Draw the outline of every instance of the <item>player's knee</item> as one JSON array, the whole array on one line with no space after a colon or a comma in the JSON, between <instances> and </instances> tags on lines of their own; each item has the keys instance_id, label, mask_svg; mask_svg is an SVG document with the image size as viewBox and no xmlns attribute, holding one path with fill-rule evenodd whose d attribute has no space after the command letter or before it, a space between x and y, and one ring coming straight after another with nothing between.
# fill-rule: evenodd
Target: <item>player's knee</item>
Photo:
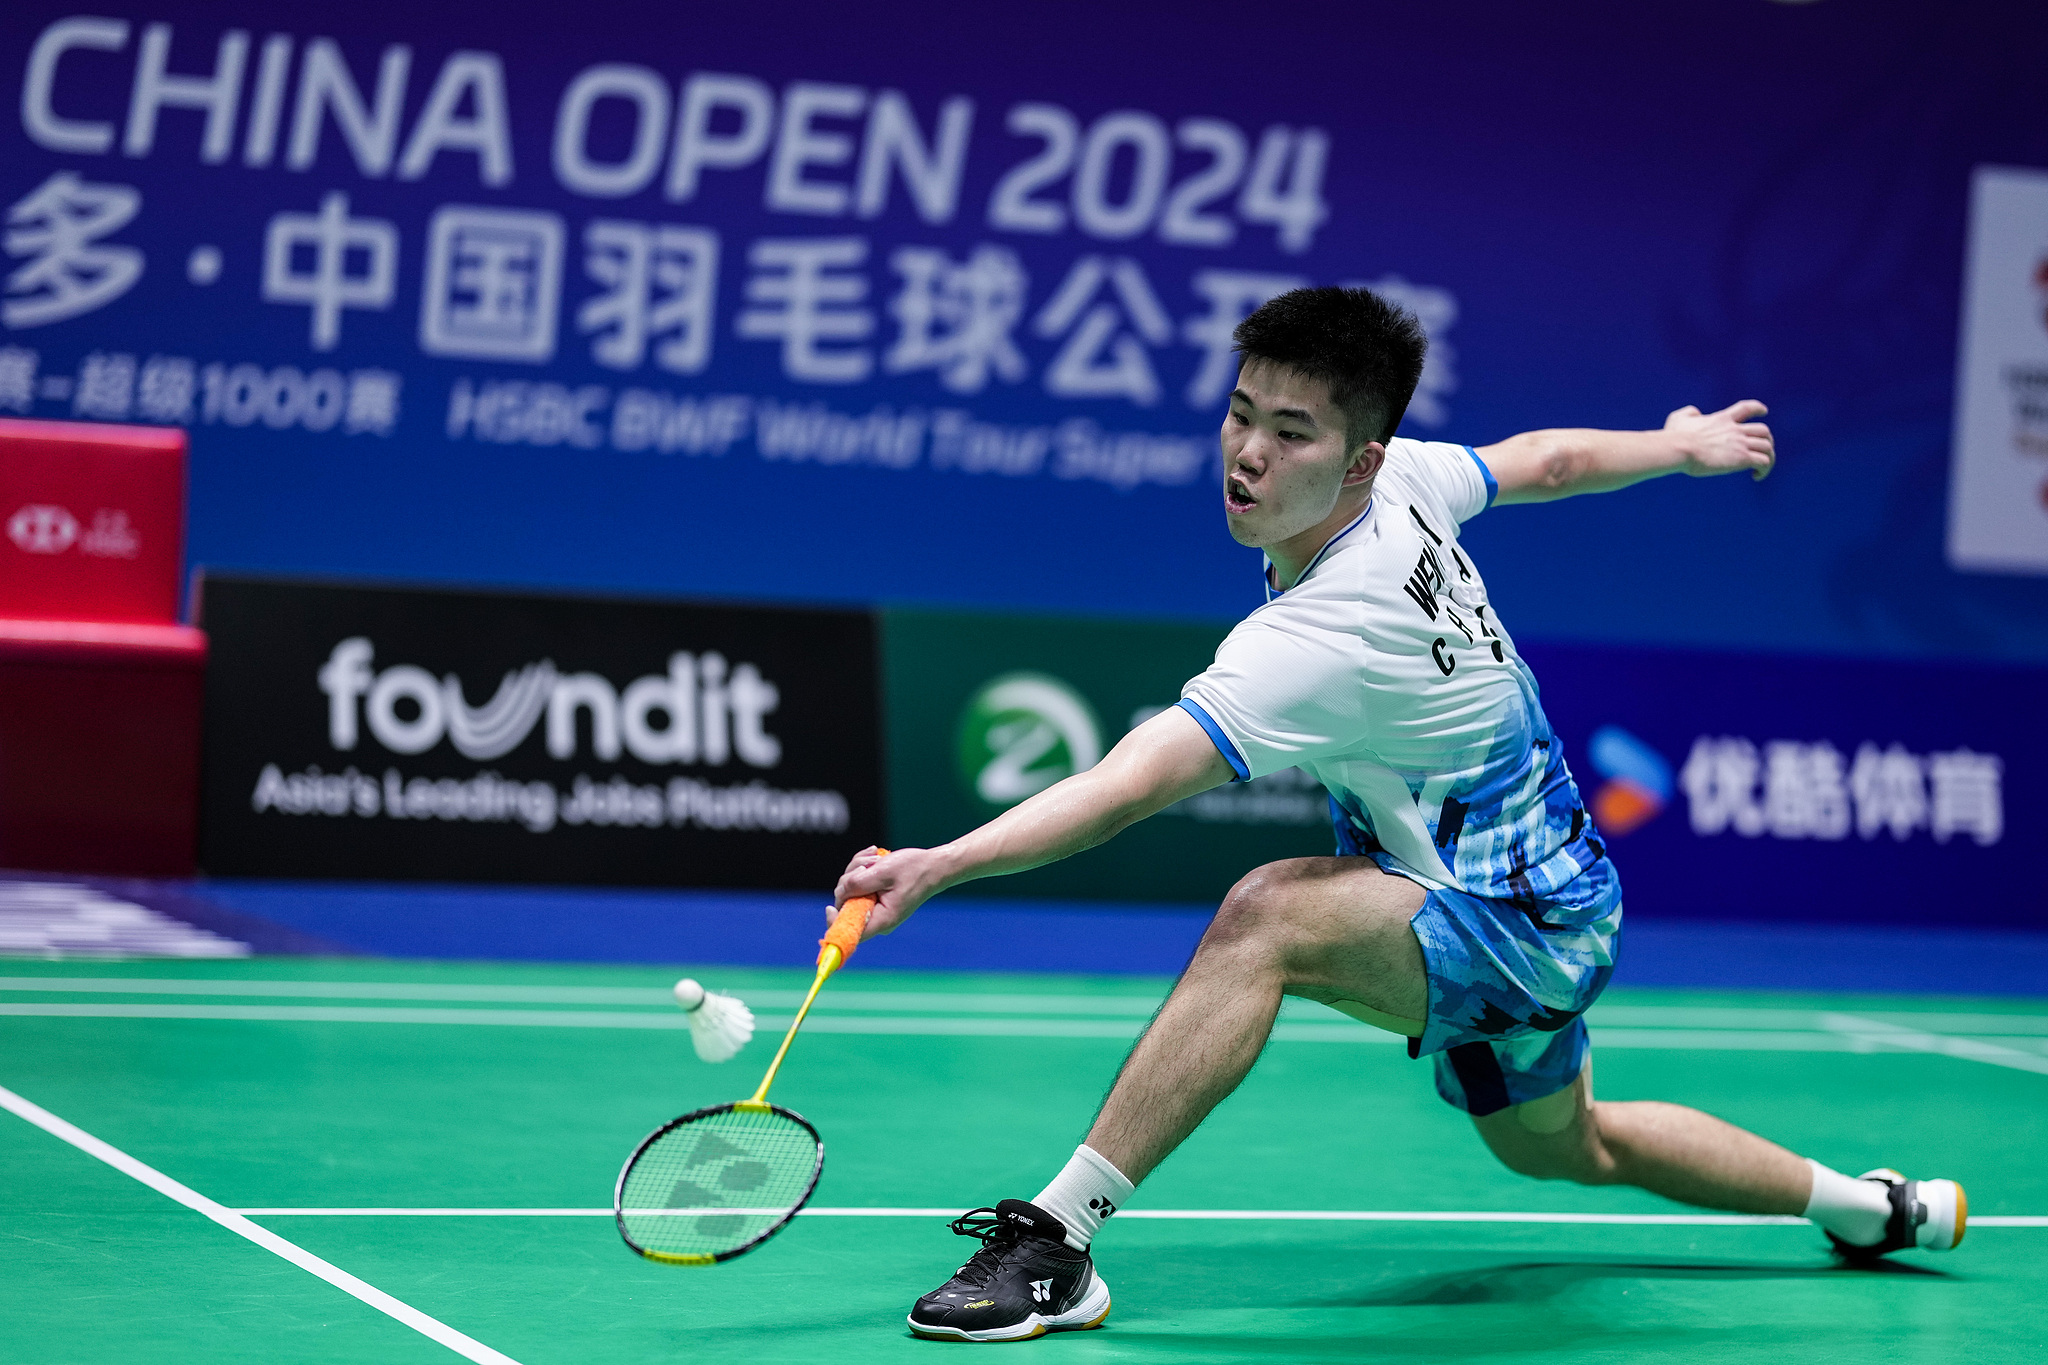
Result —
<instances>
[{"instance_id":1,"label":"player's knee","mask_svg":"<svg viewBox=\"0 0 2048 1365\"><path fill-rule=\"evenodd\" d=\"M1557 1141L1537 1141L1524 1143L1488 1143L1496 1157L1512 1171L1529 1178L1545 1181L1565 1181L1586 1185L1611 1184L1611 1165L1596 1148Z\"/></svg>"},{"instance_id":2,"label":"player's knee","mask_svg":"<svg viewBox=\"0 0 2048 1365\"><path fill-rule=\"evenodd\" d=\"M1490 1151L1509 1169L1528 1178L1546 1181L1565 1181L1586 1185L1613 1184L1615 1164L1592 1125L1582 1122L1559 1132L1535 1132L1526 1128L1512 1109L1476 1123Z\"/></svg>"},{"instance_id":3,"label":"player's knee","mask_svg":"<svg viewBox=\"0 0 2048 1365\"><path fill-rule=\"evenodd\" d=\"M1240 879L1223 899L1204 938L1204 948L1280 950L1291 936L1287 913L1287 893L1291 879L1287 876L1284 864L1271 864L1253 870Z\"/></svg>"}]
</instances>

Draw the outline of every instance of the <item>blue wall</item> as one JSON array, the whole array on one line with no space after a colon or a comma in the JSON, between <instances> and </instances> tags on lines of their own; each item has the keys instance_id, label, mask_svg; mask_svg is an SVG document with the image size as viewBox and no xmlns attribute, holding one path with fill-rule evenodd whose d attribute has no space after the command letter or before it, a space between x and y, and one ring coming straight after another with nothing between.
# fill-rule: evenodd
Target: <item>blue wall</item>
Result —
<instances>
[{"instance_id":1,"label":"blue wall","mask_svg":"<svg viewBox=\"0 0 2048 1365\"><path fill-rule=\"evenodd\" d=\"M1256 561L1223 534L1205 454L1220 407L1183 397L1202 355L1182 334L1206 309L1197 271L1257 271L1325 282L1402 280L1429 293L1442 369L1408 433L1482 443L1540 424L1654 425L1672 406L1766 399L1784 460L1769 483L1669 481L1600 500L1487 514L1470 535L1519 637L1850 654L2048 661L2048 582L1951 573L1941 548L1967 180L1978 163L2048 166L2047 11L2037 6L1789 4L1731 0L1532 6L1036 6L1024 11L909 4L796 8L586 4L457 14L375 1L328 14L254 3L95 5L126 30L58 57L44 102L23 99L32 48L71 8L31 0L0 18L0 200L18 207L62 173L135 192L135 215L100 244L140 252L140 278L104 302L49 323L17 310L0 332L17 376L31 351L36 387L11 410L105 418L122 410L120 357L192 362L192 560L250 570L804 600L957 602L1063 611L1217 617L1254 603ZM786 99L796 80L857 86L860 115L815 123L852 139L845 165L827 144L802 174L830 200L852 185L881 90L901 90L927 142L949 97L974 105L955 209L920 213L899 174L873 216L769 207L770 148L679 200L666 196L666 123L646 189L611 197L566 188L553 154L563 91L598 62L645 67L672 106L693 72L740 73ZM1138 110L1170 133L1188 118L1228 121L1254 160L1270 129L1290 156L1324 137L1326 217L1297 253L1230 192L1201 211L1234 237L1223 247L1163 241L1152 214L1132 236L1010 230L987 219L996 183L1042 144L1004 129L1020 101L1061 105L1085 137L1105 113ZM544 362L424 349L430 223L449 204L555 214L564 236L560 309ZM665 371L651 345L621 369L597 362L579 313L604 291L588 270L586 229L598 219L713 230L721 255L708 363ZM680 398L730 394L763 403L925 420L900 463L767 458L748 428L722 455L619 449L610 422L630 387ZM900 339L898 248L939 247L956 266L984 245L1009 254L1030 279L1010 333L1024 368L1015 380L885 368ZM854 383L792 376L778 345L739 332L761 238L856 238L873 335L825 350L866 349L874 375ZM1018 477L943 467L928 422L942 408L1024 432L1078 419L1150 438L1152 481L1125 490L1049 460ZM1110 280L1091 296L1155 375L1158 398L1062 396L1046 383L1087 311L1036 325L1073 269L1087 257L1135 263L1164 313L1165 331ZM369 166L325 115L308 165L290 166L309 50L332 35L374 123L378 63L399 43L411 60L386 167ZM389 223L396 250L390 289L340 313L327 345L302 294L317 262L309 218L335 193L352 219ZM216 162L205 159L201 110L166 107L146 140L129 107L138 57L157 22L169 23L172 72L211 73L227 30L247 30L246 64ZM473 412L450 438L451 395L511 381L603 389L590 448L480 439ZM458 52L492 53L503 76L509 168L449 146L407 169L431 93ZM297 404L218 392L245 363L269 380L288 367L331 389ZM395 420L322 408L366 370L400 377ZM273 151L260 153L261 55L270 34L289 35ZM628 104L599 103L583 144L592 164L630 160ZM176 399L176 364L127 398L130 415L165 415ZM1129 201L1137 151L1110 160L1107 208ZM1164 197L1216 154L1176 148ZM300 234L265 299L265 242ZM1071 218L1070 179L1036 192ZM449 123L484 127L472 88ZM16 278L6 301L35 303L38 289Z\"/></svg>"}]
</instances>

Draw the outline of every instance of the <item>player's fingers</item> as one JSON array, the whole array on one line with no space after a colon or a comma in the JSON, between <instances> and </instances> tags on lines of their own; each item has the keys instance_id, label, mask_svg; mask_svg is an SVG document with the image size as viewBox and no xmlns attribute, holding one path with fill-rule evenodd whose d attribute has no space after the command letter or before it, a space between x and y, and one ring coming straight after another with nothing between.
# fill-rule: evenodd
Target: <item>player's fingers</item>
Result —
<instances>
[{"instance_id":1,"label":"player's fingers","mask_svg":"<svg viewBox=\"0 0 2048 1365\"><path fill-rule=\"evenodd\" d=\"M874 893L875 901L863 926L862 940L891 933L908 917L908 890L901 886L891 886Z\"/></svg>"},{"instance_id":2,"label":"player's fingers","mask_svg":"<svg viewBox=\"0 0 2048 1365\"><path fill-rule=\"evenodd\" d=\"M835 903L843 906L847 900L855 896L876 894L878 888L872 884L876 879L871 867L851 868L839 880L835 887Z\"/></svg>"},{"instance_id":3,"label":"player's fingers","mask_svg":"<svg viewBox=\"0 0 2048 1365\"><path fill-rule=\"evenodd\" d=\"M1744 423L1768 413L1768 407L1758 399L1743 399L1729 406L1721 415L1727 416L1736 423Z\"/></svg>"},{"instance_id":4,"label":"player's fingers","mask_svg":"<svg viewBox=\"0 0 2048 1365\"><path fill-rule=\"evenodd\" d=\"M835 890L836 901L843 906L848 899L854 896L880 896L886 890L901 883L906 873L907 865L903 860L886 860L878 857L864 862L843 874Z\"/></svg>"},{"instance_id":5,"label":"player's fingers","mask_svg":"<svg viewBox=\"0 0 2048 1365\"><path fill-rule=\"evenodd\" d=\"M881 861L881 855L872 849L853 856L842 875L842 879L870 869Z\"/></svg>"}]
</instances>

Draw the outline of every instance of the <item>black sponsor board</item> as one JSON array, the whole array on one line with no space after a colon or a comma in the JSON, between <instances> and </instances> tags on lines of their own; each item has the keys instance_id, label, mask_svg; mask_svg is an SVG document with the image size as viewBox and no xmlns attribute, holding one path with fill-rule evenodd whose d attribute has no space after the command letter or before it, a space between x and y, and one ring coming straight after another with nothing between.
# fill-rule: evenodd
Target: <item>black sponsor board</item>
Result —
<instances>
[{"instance_id":1,"label":"black sponsor board","mask_svg":"<svg viewBox=\"0 0 2048 1365\"><path fill-rule=\"evenodd\" d=\"M881 837L882 810L874 623L869 613L307 583L206 575L200 602L211 645L206 692L201 864L212 875L828 889L853 851Z\"/></svg>"}]
</instances>

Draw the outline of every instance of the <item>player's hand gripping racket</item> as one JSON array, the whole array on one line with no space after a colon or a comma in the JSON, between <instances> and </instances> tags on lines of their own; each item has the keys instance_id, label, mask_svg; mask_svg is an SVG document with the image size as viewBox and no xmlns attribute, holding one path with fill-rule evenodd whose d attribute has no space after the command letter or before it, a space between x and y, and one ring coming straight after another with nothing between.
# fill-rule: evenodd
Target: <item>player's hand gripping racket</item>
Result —
<instances>
[{"instance_id":1,"label":"player's hand gripping racket","mask_svg":"<svg viewBox=\"0 0 2048 1365\"><path fill-rule=\"evenodd\" d=\"M846 903L820 944L815 980L755 1093L750 1099L701 1109L670 1121L644 1139L625 1163L615 1189L615 1219L624 1242L643 1257L666 1264L707 1265L741 1256L781 1230L809 1200L823 1169L823 1142L812 1125L794 1111L767 1103L766 1095L800 1027L824 983L858 947L875 900L857 896Z\"/></svg>"}]
</instances>

